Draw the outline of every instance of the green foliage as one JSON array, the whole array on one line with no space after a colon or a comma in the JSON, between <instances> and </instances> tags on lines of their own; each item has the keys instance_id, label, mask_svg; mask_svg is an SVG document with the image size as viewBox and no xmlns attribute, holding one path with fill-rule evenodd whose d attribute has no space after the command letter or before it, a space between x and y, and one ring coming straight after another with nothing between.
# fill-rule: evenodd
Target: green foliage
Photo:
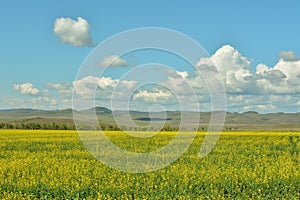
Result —
<instances>
[{"instance_id":1,"label":"green foliage","mask_svg":"<svg viewBox=\"0 0 300 200\"><path fill-rule=\"evenodd\" d=\"M76 128L74 124L56 123L55 122L47 123L28 122L17 123L1 122L0 123L0 129L14 129L33 130L75 130Z\"/></svg>"},{"instance_id":2,"label":"green foliage","mask_svg":"<svg viewBox=\"0 0 300 200\"><path fill-rule=\"evenodd\" d=\"M57 123L53 122L49 123L26 122L18 123L4 122L0 122L0 129L12 129L33 130L76 130L76 128L80 130L98 130L111 131L132 130L134 129L130 127L124 127L120 128L118 125L114 124L100 123L97 125L92 126L90 125L84 124L80 124L76 127L74 123L68 123L70 124L62 123ZM163 131L169 131L167 132L174 131L178 131L178 128L174 127L171 127L170 125L166 125L160 130ZM146 131L147 129L143 127L140 127L133 130L138 131Z\"/></svg>"}]
</instances>

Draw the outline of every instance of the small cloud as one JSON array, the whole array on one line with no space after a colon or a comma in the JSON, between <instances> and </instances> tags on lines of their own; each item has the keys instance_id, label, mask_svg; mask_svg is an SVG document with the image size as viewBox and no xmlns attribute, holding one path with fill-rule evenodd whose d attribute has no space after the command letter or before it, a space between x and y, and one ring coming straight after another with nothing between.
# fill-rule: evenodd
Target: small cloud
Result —
<instances>
[{"instance_id":1,"label":"small cloud","mask_svg":"<svg viewBox=\"0 0 300 200\"><path fill-rule=\"evenodd\" d=\"M50 99L49 97L39 97L31 99L31 102L35 104L44 103L48 104L49 105L52 107L54 107L58 105L58 101L54 99Z\"/></svg>"},{"instance_id":2,"label":"small cloud","mask_svg":"<svg viewBox=\"0 0 300 200\"><path fill-rule=\"evenodd\" d=\"M121 58L117 55L113 55L109 56L104 57L104 59L99 63L97 63L98 66L103 67L111 67L122 66L124 67L129 65L129 63L125 60Z\"/></svg>"},{"instance_id":3,"label":"small cloud","mask_svg":"<svg viewBox=\"0 0 300 200\"><path fill-rule=\"evenodd\" d=\"M261 105L257 105L257 109L261 111L264 110L272 110L276 109L276 105L275 107L274 105L270 103L271 104Z\"/></svg>"},{"instance_id":4,"label":"small cloud","mask_svg":"<svg viewBox=\"0 0 300 200\"><path fill-rule=\"evenodd\" d=\"M69 89L69 84L67 83L61 83L63 84L59 83L47 83L46 87L50 89L63 90Z\"/></svg>"},{"instance_id":5,"label":"small cloud","mask_svg":"<svg viewBox=\"0 0 300 200\"><path fill-rule=\"evenodd\" d=\"M176 71L178 75L179 74L182 78L188 78L189 75L187 71L179 72L181 71Z\"/></svg>"},{"instance_id":6,"label":"small cloud","mask_svg":"<svg viewBox=\"0 0 300 200\"><path fill-rule=\"evenodd\" d=\"M136 81L113 79L110 77L100 77L88 76L78 80L74 81L73 84L74 92L79 95L83 97L90 98L94 95L96 91L94 90L98 89L101 90L100 94L104 95L101 97L110 97L112 92L115 92L115 94L119 93L124 95L131 91L131 89L135 86L136 82Z\"/></svg>"},{"instance_id":7,"label":"small cloud","mask_svg":"<svg viewBox=\"0 0 300 200\"><path fill-rule=\"evenodd\" d=\"M72 94L72 89L69 83L48 83L47 82L46 87L49 89L57 91L60 96L60 98L66 98L70 99Z\"/></svg>"},{"instance_id":8,"label":"small cloud","mask_svg":"<svg viewBox=\"0 0 300 200\"><path fill-rule=\"evenodd\" d=\"M56 35L60 38L62 42L67 43L73 46L79 46L77 47L87 46L91 46L92 44L92 40L89 34L90 25L86 20L81 17L77 17L77 21L70 18L65 18L61 17L63 18L57 18L55 22L53 32L54 30L55 35Z\"/></svg>"},{"instance_id":9,"label":"small cloud","mask_svg":"<svg viewBox=\"0 0 300 200\"><path fill-rule=\"evenodd\" d=\"M15 92L16 91L20 91L21 94L24 94L35 95L39 94L39 90L36 88L34 88L33 84L29 83L24 83L22 84L14 84L13 88Z\"/></svg>"},{"instance_id":10,"label":"small cloud","mask_svg":"<svg viewBox=\"0 0 300 200\"><path fill-rule=\"evenodd\" d=\"M169 77L181 79L187 79L189 76L188 72L186 71L168 70L165 70L165 72L168 76Z\"/></svg>"},{"instance_id":11,"label":"small cloud","mask_svg":"<svg viewBox=\"0 0 300 200\"><path fill-rule=\"evenodd\" d=\"M252 105L249 105L245 106L241 109L245 111L250 110L254 110L254 106Z\"/></svg>"},{"instance_id":12,"label":"small cloud","mask_svg":"<svg viewBox=\"0 0 300 200\"><path fill-rule=\"evenodd\" d=\"M284 60L285 61L289 61L291 62L300 60L300 59L294 52L290 51L283 51L279 53L279 58Z\"/></svg>"},{"instance_id":13,"label":"small cloud","mask_svg":"<svg viewBox=\"0 0 300 200\"><path fill-rule=\"evenodd\" d=\"M154 89L153 91L143 90L145 91L140 91L133 96L133 98L134 100L139 99L141 99L145 101L152 102L156 102L160 100L166 100L172 97L172 93L171 93L168 91L163 91L159 89L155 88Z\"/></svg>"}]
</instances>

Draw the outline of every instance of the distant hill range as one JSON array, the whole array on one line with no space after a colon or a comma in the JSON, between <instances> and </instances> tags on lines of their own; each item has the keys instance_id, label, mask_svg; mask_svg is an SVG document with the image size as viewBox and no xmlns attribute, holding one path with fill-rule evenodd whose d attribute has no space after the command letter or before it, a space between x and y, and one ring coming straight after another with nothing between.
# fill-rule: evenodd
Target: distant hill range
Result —
<instances>
[{"instance_id":1,"label":"distant hill range","mask_svg":"<svg viewBox=\"0 0 300 200\"><path fill-rule=\"evenodd\" d=\"M238 113L233 113L227 112L224 127L225 130L300 130L300 113L275 113L261 114L251 111L250 112ZM29 122L42 123L61 123L70 124L74 123L73 114L73 109L55 110L22 109L7 109L5 110L0 110L0 122L15 123L25 123ZM131 118L136 124L146 125L151 121L158 123L165 120L165 124L177 128L180 123L181 115L181 111L167 111L165 116L160 113L152 113L136 111L130 111ZM111 124L115 124L114 118L111 110L103 107L96 107L96 108L80 111L74 111L75 112L88 116L91 111L95 110L99 123ZM205 130L210 122L211 112L200 112L200 123L199 127ZM114 111L114 115L117 115L122 122L122 124L127 124L129 121L125 111ZM187 110L186 113L190 113Z\"/></svg>"}]
</instances>

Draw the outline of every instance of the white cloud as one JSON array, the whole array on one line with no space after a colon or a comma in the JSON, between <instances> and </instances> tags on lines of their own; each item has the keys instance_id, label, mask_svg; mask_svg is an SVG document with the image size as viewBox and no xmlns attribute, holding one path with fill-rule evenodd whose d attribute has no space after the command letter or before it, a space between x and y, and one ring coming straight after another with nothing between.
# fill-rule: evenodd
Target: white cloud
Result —
<instances>
[{"instance_id":1,"label":"white cloud","mask_svg":"<svg viewBox=\"0 0 300 200\"><path fill-rule=\"evenodd\" d=\"M54 93L51 91L51 93L48 91L46 94L45 91L43 96L47 96L47 97L51 95L56 98L57 104L58 104L63 107L71 107L72 91L72 89L69 83L48 83L47 82L46 87L50 90L54 90L56 93L52 94Z\"/></svg>"},{"instance_id":2,"label":"white cloud","mask_svg":"<svg viewBox=\"0 0 300 200\"><path fill-rule=\"evenodd\" d=\"M278 62L275 66L270 68L268 67L260 67L263 65L261 65L256 68L256 72L258 75L256 78L256 82L259 86L262 92L266 94L296 94L300 93L300 79L298 75L300 74L300 61L285 61L282 59L278 61Z\"/></svg>"},{"instance_id":3,"label":"white cloud","mask_svg":"<svg viewBox=\"0 0 300 200\"><path fill-rule=\"evenodd\" d=\"M113 55L109 56L104 57L104 59L99 63L97 63L98 66L103 67L108 67L123 66L127 66L129 65L127 61L121 58L117 55Z\"/></svg>"},{"instance_id":4,"label":"white cloud","mask_svg":"<svg viewBox=\"0 0 300 200\"><path fill-rule=\"evenodd\" d=\"M135 100L139 99L150 102L154 102L167 100L172 97L172 93L168 91L158 90L160 89L154 88L153 91L144 90L137 93L133 95L133 99Z\"/></svg>"},{"instance_id":5,"label":"white cloud","mask_svg":"<svg viewBox=\"0 0 300 200\"><path fill-rule=\"evenodd\" d=\"M138 83L135 81L127 80L113 79L110 77L100 77L88 76L81 79L77 80L73 82L74 93L73 98L75 98L77 102L86 102L81 105L76 105L76 109L87 109L88 104L91 105L95 102L97 106L103 106L107 107L111 109L126 109L126 106L128 106L128 101L130 98L130 94L134 93L135 85Z\"/></svg>"},{"instance_id":6,"label":"white cloud","mask_svg":"<svg viewBox=\"0 0 300 200\"><path fill-rule=\"evenodd\" d=\"M237 50L232 47L228 45L221 47L211 58L212 60L216 65L218 67L224 78L225 85L228 92L239 93L243 92L247 92L254 89L255 85L253 85L251 77L252 77L250 70L251 68L250 67L251 61L245 57L240 54Z\"/></svg>"},{"instance_id":7,"label":"white cloud","mask_svg":"<svg viewBox=\"0 0 300 200\"><path fill-rule=\"evenodd\" d=\"M73 85L69 83L50 83L46 84L46 90L41 90L41 92L30 83L15 84L13 89L23 94L38 95L33 101L35 106L65 106L70 107L71 103L71 96L73 89L77 97L91 98L95 98L97 106L112 106L110 99L114 97L117 103L112 107L115 109L124 109L129 102L124 100L133 93L131 101L136 100L134 107L144 110L153 103L158 103L163 104L167 108L178 109L178 100L182 100L186 106L186 108L190 108L196 102L192 100L194 94L196 94L201 107L205 110L209 110L211 105L209 92L206 85L209 81L213 84L217 80L216 76L218 68L223 79L227 94L227 107L229 111L238 112L245 111L272 112L299 111L300 85L300 60L294 59L297 55L283 55L279 61L273 66L268 66L262 63L257 65L253 70L251 67L251 60L242 55L239 51L229 45L225 45L218 50L210 58L203 58L198 61L196 67L202 72L202 76L185 71L165 70L167 76L164 81L158 84L154 88L134 91L138 85L136 81L115 79L108 77L102 77L88 76L73 82ZM128 65L127 61L115 55L106 57L99 65L122 66ZM17 105L32 105L22 102Z\"/></svg>"},{"instance_id":8,"label":"white cloud","mask_svg":"<svg viewBox=\"0 0 300 200\"><path fill-rule=\"evenodd\" d=\"M56 99L52 99L48 97L39 97L31 99L32 103L36 104L39 103L45 103L49 105L51 107L57 106L58 105L58 101Z\"/></svg>"},{"instance_id":9,"label":"white cloud","mask_svg":"<svg viewBox=\"0 0 300 200\"><path fill-rule=\"evenodd\" d=\"M166 70L167 80L161 84L167 88L171 91L178 96L187 96L191 95L191 91L192 87L190 86L191 82L189 81L192 79L188 79L189 75L188 72L184 71L183 72L174 70Z\"/></svg>"},{"instance_id":10,"label":"white cloud","mask_svg":"<svg viewBox=\"0 0 300 200\"><path fill-rule=\"evenodd\" d=\"M300 73L300 60L292 62L280 60L274 67L274 69L280 70L281 72L287 76L286 81L290 84L294 86L300 86L300 78L298 77Z\"/></svg>"},{"instance_id":11,"label":"white cloud","mask_svg":"<svg viewBox=\"0 0 300 200\"><path fill-rule=\"evenodd\" d=\"M266 112L274 110L287 111L283 109L290 109L297 106L297 99L300 94L300 59L292 52L281 52L281 58L272 68L264 64L258 64L254 72L251 68L251 60L245 57L234 48L228 45L225 45L218 50L209 58L203 58L199 60L196 66L202 72L213 77L217 74L217 68L222 76L227 95L227 107L233 111L249 110L253 110L261 112ZM199 85L199 79L197 76L190 80L191 82ZM283 96L286 98L279 98L279 96Z\"/></svg>"},{"instance_id":12,"label":"white cloud","mask_svg":"<svg viewBox=\"0 0 300 200\"><path fill-rule=\"evenodd\" d=\"M253 73L251 69L251 60L240 54L236 49L229 45L225 45L218 50L209 58L203 58L198 61L197 66L200 71L210 70L211 72L216 74L217 70L212 63L215 63L220 73L222 74L225 85L226 91L229 94L291 94L300 93L300 60L295 58L299 58L292 52L281 52L281 57L282 57L274 67L269 67L264 64L258 64L256 67L256 71Z\"/></svg>"},{"instance_id":13,"label":"white cloud","mask_svg":"<svg viewBox=\"0 0 300 200\"><path fill-rule=\"evenodd\" d=\"M256 91L256 85L253 80L253 76L251 72L251 60L241 55L236 49L229 45L225 45L218 49L215 54L214 54L209 58L202 58L198 61L196 65L200 71L205 74L206 78L209 76L213 78L217 77L217 71L223 76L223 80L226 88L226 91L230 93L240 93L252 91Z\"/></svg>"},{"instance_id":14,"label":"white cloud","mask_svg":"<svg viewBox=\"0 0 300 200\"><path fill-rule=\"evenodd\" d=\"M242 69L247 70L249 70L251 66L251 60L241 55L238 51L238 50L233 47L229 45L225 45L216 51L216 52L211 58L211 59L216 65L219 69L219 71L223 73L227 73L233 71L237 71Z\"/></svg>"},{"instance_id":15,"label":"white cloud","mask_svg":"<svg viewBox=\"0 0 300 200\"><path fill-rule=\"evenodd\" d=\"M269 71L271 69L267 68L269 67L264 64L258 64L256 67L256 74L263 74Z\"/></svg>"},{"instance_id":16,"label":"white cloud","mask_svg":"<svg viewBox=\"0 0 300 200\"><path fill-rule=\"evenodd\" d=\"M259 104L247 105L243 107L242 108L243 111L256 111L260 113L265 113L267 111L271 111L277 108L278 107L274 106L271 102L270 104Z\"/></svg>"},{"instance_id":17,"label":"white cloud","mask_svg":"<svg viewBox=\"0 0 300 200\"><path fill-rule=\"evenodd\" d=\"M255 111L256 110L256 106L254 105L244 105L244 107L242 107L242 109L244 112L247 111Z\"/></svg>"},{"instance_id":18,"label":"white cloud","mask_svg":"<svg viewBox=\"0 0 300 200\"><path fill-rule=\"evenodd\" d=\"M183 71L183 72L180 71L176 71L178 75L179 74L182 78L188 78L189 75L187 71Z\"/></svg>"},{"instance_id":19,"label":"white cloud","mask_svg":"<svg viewBox=\"0 0 300 200\"><path fill-rule=\"evenodd\" d=\"M110 77L100 77L88 76L78 80L74 81L73 84L75 93L78 94L83 97L89 98L93 97L94 94L97 89L102 95L101 99L102 98L109 98L113 91L117 93L119 92L122 93L127 93L129 89L133 88L136 83L136 81L113 79ZM118 85L118 91L114 91L115 87L117 87Z\"/></svg>"},{"instance_id":20,"label":"white cloud","mask_svg":"<svg viewBox=\"0 0 300 200\"><path fill-rule=\"evenodd\" d=\"M50 89L63 90L69 89L69 84L67 83L47 83L46 87Z\"/></svg>"},{"instance_id":21,"label":"white cloud","mask_svg":"<svg viewBox=\"0 0 300 200\"><path fill-rule=\"evenodd\" d=\"M58 107L60 104L60 99L58 99L46 96L30 96L32 97L24 98L26 97L20 98L8 98L6 101L8 108L26 108L45 109L58 109ZM66 105L62 105L64 106L60 108L63 108L70 107L70 104Z\"/></svg>"},{"instance_id":22,"label":"white cloud","mask_svg":"<svg viewBox=\"0 0 300 200\"><path fill-rule=\"evenodd\" d=\"M13 91L18 91L22 94L37 95L39 94L39 90L32 85L34 84L32 84L28 82L29 83L18 84L14 84L13 89L15 90Z\"/></svg>"},{"instance_id":23,"label":"white cloud","mask_svg":"<svg viewBox=\"0 0 300 200\"><path fill-rule=\"evenodd\" d=\"M14 107L18 107L19 105L23 105L24 103L24 99L14 98L9 98L7 101L7 102L10 106L13 105Z\"/></svg>"},{"instance_id":24,"label":"white cloud","mask_svg":"<svg viewBox=\"0 0 300 200\"><path fill-rule=\"evenodd\" d=\"M200 71L201 72L205 73L206 77L205 78L210 81L210 85L215 84L210 79L214 78L216 82L219 80L217 72L219 72L223 78L224 85L227 93L242 93L253 92L257 90L256 88L257 86L253 79L253 75L251 72L251 60L247 58L240 54L238 50L229 45L225 45L216 51L216 53L209 58L203 58L198 61L197 66ZM213 78L208 78L207 75L211 75L209 76Z\"/></svg>"},{"instance_id":25,"label":"white cloud","mask_svg":"<svg viewBox=\"0 0 300 200\"><path fill-rule=\"evenodd\" d=\"M97 79L97 83L98 87L102 88L100 89L105 89L109 87L112 88L116 86L119 80L117 79L115 79L115 80L110 77L102 77Z\"/></svg>"},{"instance_id":26,"label":"white cloud","mask_svg":"<svg viewBox=\"0 0 300 200\"><path fill-rule=\"evenodd\" d=\"M91 46L92 44L92 40L89 34L90 25L86 20L81 17L77 17L77 21L73 19L69 18L65 18L61 17L63 18L57 18L55 22L53 31L60 38L62 42L67 43L73 46L77 46L81 47L84 46Z\"/></svg>"},{"instance_id":27,"label":"white cloud","mask_svg":"<svg viewBox=\"0 0 300 200\"><path fill-rule=\"evenodd\" d=\"M300 59L294 52L290 51L283 51L279 53L279 58L285 61L296 61L300 60Z\"/></svg>"},{"instance_id":28,"label":"white cloud","mask_svg":"<svg viewBox=\"0 0 300 200\"><path fill-rule=\"evenodd\" d=\"M80 94L79 95L84 97L85 96L90 98L90 97L94 92L96 88L97 84L99 78L98 77L88 76L78 80L74 81L73 83L73 87L76 94Z\"/></svg>"}]
</instances>

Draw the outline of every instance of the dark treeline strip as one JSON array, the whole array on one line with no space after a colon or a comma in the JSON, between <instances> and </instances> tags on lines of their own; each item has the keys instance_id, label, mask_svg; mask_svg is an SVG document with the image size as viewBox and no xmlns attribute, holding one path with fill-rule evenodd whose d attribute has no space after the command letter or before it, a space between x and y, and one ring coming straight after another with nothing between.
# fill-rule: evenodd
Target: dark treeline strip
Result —
<instances>
[{"instance_id":1,"label":"dark treeline strip","mask_svg":"<svg viewBox=\"0 0 300 200\"><path fill-rule=\"evenodd\" d=\"M179 127L173 127L167 124L162 128L158 130L157 128L150 127L122 127L124 126L119 127L118 125L114 124L110 124L100 123L96 125L92 126L84 124L80 124L76 127L74 123L63 123L51 122L47 123L31 122L0 122L0 130L3 129L12 129L33 130L94 130L115 131L120 131L124 130L125 131L163 131L170 132L175 131L176 133L179 129ZM224 126L223 130L226 131L236 131L239 129L236 127L230 127ZM208 127L206 126L199 126L198 130L196 131L207 131ZM195 131L197 130L193 130L191 131ZM184 131L186 130L181 130Z\"/></svg>"},{"instance_id":2,"label":"dark treeline strip","mask_svg":"<svg viewBox=\"0 0 300 200\"><path fill-rule=\"evenodd\" d=\"M75 124L56 123L55 122L47 123L28 122L12 123L14 122L0 122L0 129L16 129L35 130L76 130Z\"/></svg>"},{"instance_id":3,"label":"dark treeline strip","mask_svg":"<svg viewBox=\"0 0 300 200\"><path fill-rule=\"evenodd\" d=\"M118 125L110 124L99 123L99 124L94 126L90 126L85 124L80 124L76 127L74 123L68 123L70 124L62 123L58 123L52 122L48 123L26 122L0 122L0 129L12 129L33 130L77 130L75 129L82 130L95 130L116 131L120 131L124 130L133 131L148 131L157 130L154 128L149 128L151 129L144 127L135 128L129 127L121 127L121 129ZM169 125L165 125L160 131L178 131L178 127L170 127Z\"/></svg>"}]
</instances>

